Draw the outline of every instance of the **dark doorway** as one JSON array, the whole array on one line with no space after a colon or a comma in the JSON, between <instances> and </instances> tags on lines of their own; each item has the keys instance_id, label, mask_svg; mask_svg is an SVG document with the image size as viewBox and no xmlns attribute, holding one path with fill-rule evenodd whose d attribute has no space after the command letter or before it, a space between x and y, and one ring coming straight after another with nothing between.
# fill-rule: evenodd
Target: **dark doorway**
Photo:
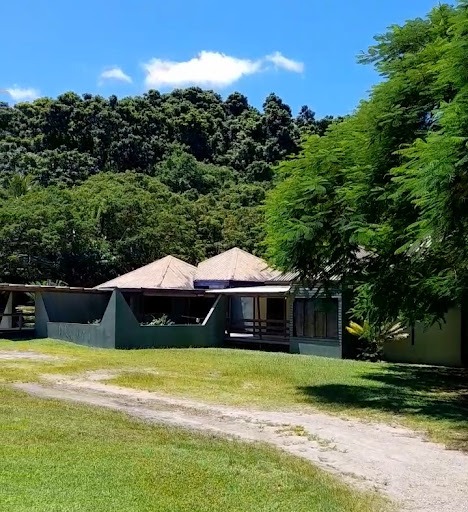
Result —
<instances>
[{"instance_id":1,"label":"dark doorway","mask_svg":"<svg viewBox=\"0 0 468 512\"><path fill-rule=\"evenodd\" d=\"M286 303L285 299L281 298L267 298L267 334L278 334L285 330L286 311Z\"/></svg>"},{"instance_id":2,"label":"dark doorway","mask_svg":"<svg viewBox=\"0 0 468 512\"><path fill-rule=\"evenodd\" d=\"M285 320L285 299L281 298L267 298L267 318L274 320Z\"/></svg>"}]
</instances>

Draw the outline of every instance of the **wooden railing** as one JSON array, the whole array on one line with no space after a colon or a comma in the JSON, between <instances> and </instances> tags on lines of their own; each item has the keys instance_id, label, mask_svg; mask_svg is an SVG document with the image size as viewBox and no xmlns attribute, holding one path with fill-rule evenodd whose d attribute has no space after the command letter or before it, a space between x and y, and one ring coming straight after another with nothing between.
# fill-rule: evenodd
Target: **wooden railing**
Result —
<instances>
[{"instance_id":1,"label":"wooden railing","mask_svg":"<svg viewBox=\"0 0 468 512\"><path fill-rule=\"evenodd\" d=\"M259 339L268 338L272 338L289 339L289 321L285 320L259 319L240 319L235 323L233 324L231 319L228 318L227 323L227 328L228 334L232 333L250 335Z\"/></svg>"},{"instance_id":2,"label":"wooden railing","mask_svg":"<svg viewBox=\"0 0 468 512\"><path fill-rule=\"evenodd\" d=\"M21 312L17 313L4 313L0 314L0 331L15 330L20 331L26 328L32 328L25 324L35 323L26 321L34 316L25 314ZM2 327L1 324L2 319L6 317L11 317L13 326L9 327ZM18 318L17 322L14 322L14 318Z\"/></svg>"}]
</instances>

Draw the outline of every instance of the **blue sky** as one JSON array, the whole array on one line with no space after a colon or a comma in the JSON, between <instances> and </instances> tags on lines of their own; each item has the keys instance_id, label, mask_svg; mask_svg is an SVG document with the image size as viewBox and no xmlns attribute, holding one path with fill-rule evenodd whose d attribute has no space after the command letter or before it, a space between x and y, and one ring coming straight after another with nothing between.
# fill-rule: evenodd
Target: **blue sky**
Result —
<instances>
[{"instance_id":1,"label":"blue sky","mask_svg":"<svg viewBox=\"0 0 468 512\"><path fill-rule=\"evenodd\" d=\"M0 70L0 100L13 102L39 95L55 96L66 91L121 96L144 93L150 86L164 91L193 84L215 89L224 96L236 90L246 94L253 105L259 107L270 92L275 92L296 111L305 103L320 115L350 113L378 79L372 68L356 64L356 56L372 43L374 35L382 32L390 25L425 14L439 2L434 0L258 0L227 2L216 0L172 0L168 2L148 0L16 0L2 3L0 10L2 25L0 36L2 52Z\"/></svg>"}]
</instances>

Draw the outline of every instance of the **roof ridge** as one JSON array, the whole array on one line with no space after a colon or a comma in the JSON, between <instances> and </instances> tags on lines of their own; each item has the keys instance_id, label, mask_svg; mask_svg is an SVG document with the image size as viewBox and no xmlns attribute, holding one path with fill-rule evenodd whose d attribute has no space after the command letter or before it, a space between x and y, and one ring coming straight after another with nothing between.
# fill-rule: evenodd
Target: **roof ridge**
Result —
<instances>
[{"instance_id":1,"label":"roof ridge","mask_svg":"<svg viewBox=\"0 0 468 512\"><path fill-rule=\"evenodd\" d=\"M197 269L198 268L194 266L175 257L173 257L176 263L178 263L180 262L188 266L193 267L190 269L194 271L192 272L195 273ZM172 267L172 270L176 273L180 275L185 277L184 274L179 265ZM168 269L169 271L169 266Z\"/></svg>"},{"instance_id":2,"label":"roof ridge","mask_svg":"<svg viewBox=\"0 0 468 512\"><path fill-rule=\"evenodd\" d=\"M166 266L161 278L158 284L159 284L160 287L162 283L163 283L169 269L170 265L170 259L168 259L166 263ZM165 257L166 259L167 257L167 256ZM167 255L169 256L171 255Z\"/></svg>"},{"instance_id":3,"label":"roof ridge","mask_svg":"<svg viewBox=\"0 0 468 512\"><path fill-rule=\"evenodd\" d=\"M274 272L269 265L267 261L238 247L233 247L199 263L195 276L195 280L249 281L256 282L266 281L274 275Z\"/></svg>"},{"instance_id":4,"label":"roof ridge","mask_svg":"<svg viewBox=\"0 0 468 512\"><path fill-rule=\"evenodd\" d=\"M154 286L158 288L162 287L165 281L174 282L185 282L184 286L188 286L191 281L193 276L196 271L196 267L170 254L142 266L132 270L126 273L122 274L96 286L96 288L111 286L117 287L123 283L134 282L145 282L150 281Z\"/></svg>"},{"instance_id":5,"label":"roof ridge","mask_svg":"<svg viewBox=\"0 0 468 512\"><path fill-rule=\"evenodd\" d=\"M235 257L234 265L232 269L231 270L230 280L233 280L236 274L237 266L239 255L239 250L241 250L237 247L230 249L234 251Z\"/></svg>"},{"instance_id":6,"label":"roof ridge","mask_svg":"<svg viewBox=\"0 0 468 512\"><path fill-rule=\"evenodd\" d=\"M176 263L181 263L185 265L189 266L195 269L197 268L196 266L175 256L171 254L170 254L160 259L169 258L173 261L178 262ZM161 260L157 260L155 261L159 261Z\"/></svg>"},{"instance_id":7,"label":"roof ridge","mask_svg":"<svg viewBox=\"0 0 468 512\"><path fill-rule=\"evenodd\" d=\"M230 250L235 250L239 252L241 252L247 255L256 257L258 257L253 254L241 248L236 246L236 247L231 248Z\"/></svg>"}]
</instances>

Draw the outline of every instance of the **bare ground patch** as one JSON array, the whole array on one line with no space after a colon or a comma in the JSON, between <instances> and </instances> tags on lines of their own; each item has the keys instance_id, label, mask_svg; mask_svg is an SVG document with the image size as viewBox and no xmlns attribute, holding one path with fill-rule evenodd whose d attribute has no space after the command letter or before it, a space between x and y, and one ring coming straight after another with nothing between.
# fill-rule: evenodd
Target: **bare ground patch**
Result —
<instances>
[{"instance_id":1,"label":"bare ground patch","mask_svg":"<svg viewBox=\"0 0 468 512\"><path fill-rule=\"evenodd\" d=\"M325 469L339 475L345 480L359 487L378 490L397 503L404 510L419 512L437 511L448 512L466 509L466 494L468 490L468 454L446 450L440 445L426 441L422 436L409 429L354 420L347 420L322 413L279 412L250 410L233 407L208 405L197 401L163 396L153 392L135 390L107 384L100 381L113 377L115 372L88 372L85 376L74 378L66 376L47 376L48 384L17 384L17 388L42 397L69 400L121 411L132 416L148 421L167 424L255 442L265 442L298 456L302 457Z\"/></svg>"},{"instance_id":2,"label":"bare ground patch","mask_svg":"<svg viewBox=\"0 0 468 512\"><path fill-rule=\"evenodd\" d=\"M58 357L39 353L31 351L23 351L7 350L5 351L0 351L0 360L16 360L43 361L58 361L64 359Z\"/></svg>"}]
</instances>

